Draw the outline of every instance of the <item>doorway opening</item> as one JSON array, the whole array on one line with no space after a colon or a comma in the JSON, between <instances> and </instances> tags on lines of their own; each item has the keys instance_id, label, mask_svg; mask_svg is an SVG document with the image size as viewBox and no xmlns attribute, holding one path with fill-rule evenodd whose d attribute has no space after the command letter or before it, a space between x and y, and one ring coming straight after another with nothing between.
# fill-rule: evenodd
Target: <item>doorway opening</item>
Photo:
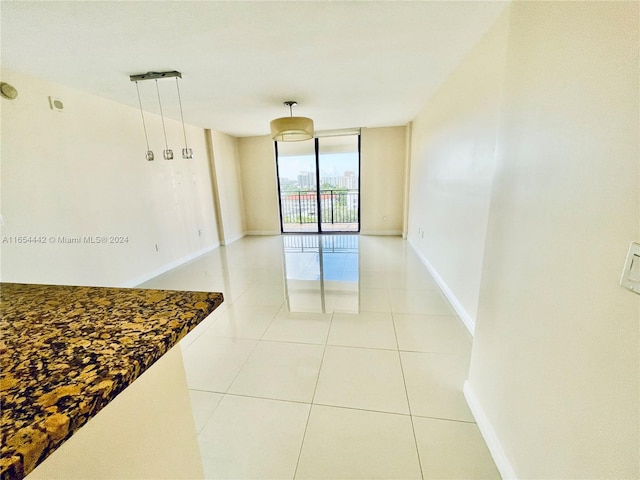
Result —
<instances>
[{"instance_id":1,"label":"doorway opening","mask_svg":"<svg viewBox=\"0 0 640 480\"><path fill-rule=\"evenodd\" d=\"M349 134L347 135L321 137L301 142L275 142L281 229L281 233L305 233L344 232L355 233L360 231L360 134Z\"/></svg>"}]
</instances>

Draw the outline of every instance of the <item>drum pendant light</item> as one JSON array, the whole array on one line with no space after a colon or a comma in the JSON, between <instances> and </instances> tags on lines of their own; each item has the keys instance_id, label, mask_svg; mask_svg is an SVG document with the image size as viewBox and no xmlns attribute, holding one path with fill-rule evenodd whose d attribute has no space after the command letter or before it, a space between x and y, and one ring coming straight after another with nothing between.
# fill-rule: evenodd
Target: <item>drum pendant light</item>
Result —
<instances>
[{"instance_id":1,"label":"drum pendant light","mask_svg":"<svg viewBox=\"0 0 640 480\"><path fill-rule=\"evenodd\" d=\"M305 117L294 117L292 114L292 107L297 105L297 101L287 101L283 104L289 107L290 113L290 117L283 117L275 119L270 123L271 133L272 140L283 142L292 142L312 139L314 135L314 125L312 119Z\"/></svg>"}]
</instances>

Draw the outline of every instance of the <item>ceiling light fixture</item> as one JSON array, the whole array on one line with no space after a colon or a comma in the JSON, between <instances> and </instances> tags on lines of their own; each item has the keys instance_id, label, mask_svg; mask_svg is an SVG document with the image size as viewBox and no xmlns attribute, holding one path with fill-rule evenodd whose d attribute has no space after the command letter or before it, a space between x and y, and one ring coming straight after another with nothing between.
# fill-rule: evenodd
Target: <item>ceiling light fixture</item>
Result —
<instances>
[{"instance_id":1,"label":"ceiling light fixture","mask_svg":"<svg viewBox=\"0 0 640 480\"><path fill-rule=\"evenodd\" d=\"M283 117L275 119L270 123L272 140L283 142L292 142L312 139L314 135L314 125L312 119L305 117L294 117L292 114L292 107L297 105L297 101L287 101L283 104L289 107L290 113L290 117Z\"/></svg>"},{"instance_id":2,"label":"ceiling light fixture","mask_svg":"<svg viewBox=\"0 0 640 480\"><path fill-rule=\"evenodd\" d=\"M143 127L145 138L147 149L145 155L146 161L153 161L155 157L149 146L147 131L144 116L137 80L135 83L137 92L142 120Z\"/></svg>"},{"instance_id":3,"label":"ceiling light fixture","mask_svg":"<svg viewBox=\"0 0 640 480\"><path fill-rule=\"evenodd\" d=\"M185 159L193 159L193 153L192 149L188 147L183 112L181 99L179 86L178 81L178 77L176 77L176 88L177 90L180 109L182 125L185 144L185 146L182 150L182 157Z\"/></svg>"},{"instance_id":4,"label":"ceiling light fixture","mask_svg":"<svg viewBox=\"0 0 640 480\"><path fill-rule=\"evenodd\" d=\"M193 158L193 151L188 146L180 92L178 78L182 78L180 71L167 71L165 72L149 72L142 74L130 75L130 81L135 82L137 91L147 149L145 157L148 161L154 160L154 155L149 146L148 136L145 121L138 85L138 82L144 80L155 80L157 94L159 105L165 143L165 148L163 151L163 158L166 160L173 160L173 150L169 149L163 112L158 83L158 79L169 78L176 78L176 86L180 109L183 133L185 142L185 146L182 150L182 156L185 160Z\"/></svg>"},{"instance_id":5,"label":"ceiling light fixture","mask_svg":"<svg viewBox=\"0 0 640 480\"><path fill-rule=\"evenodd\" d=\"M163 150L163 156L165 160L173 160L173 151L168 147L168 143L166 133L166 129L164 120L162 107L157 79L155 81L160 110L161 119L162 123L163 131L165 142L165 150Z\"/></svg>"}]
</instances>

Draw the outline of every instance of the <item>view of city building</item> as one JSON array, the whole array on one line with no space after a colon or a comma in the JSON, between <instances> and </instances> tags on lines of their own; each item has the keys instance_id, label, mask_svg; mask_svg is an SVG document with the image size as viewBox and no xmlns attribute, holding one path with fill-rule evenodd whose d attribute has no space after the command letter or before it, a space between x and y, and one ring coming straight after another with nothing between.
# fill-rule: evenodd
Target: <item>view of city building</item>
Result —
<instances>
[{"instance_id":1,"label":"view of city building","mask_svg":"<svg viewBox=\"0 0 640 480\"><path fill-rule=\"evenodd\" d=\"M357 135L352 138L345 137L337 138L319 138L318 156L313 142L296 144L279 144L277 161L282 225L282 232L359 231L359 159Z\"/></svg>"}]
</instances>

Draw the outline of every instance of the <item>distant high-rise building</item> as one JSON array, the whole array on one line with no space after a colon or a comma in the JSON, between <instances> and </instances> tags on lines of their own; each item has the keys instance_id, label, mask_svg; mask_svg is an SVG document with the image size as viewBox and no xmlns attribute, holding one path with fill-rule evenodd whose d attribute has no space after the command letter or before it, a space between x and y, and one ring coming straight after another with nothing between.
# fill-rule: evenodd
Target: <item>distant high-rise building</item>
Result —
<instances>
[{"instance_id":1,"label":"distant high-rise building","mask_svg":"<svg viewBox=\"0 0 640 480\"><path fill-rule=\"evenodd\" d=\"M298 175L298 182L299 188L304 189L316 188L316 176L315 172L305 171L301 171Z\"/></svg>"}]
</instances>

